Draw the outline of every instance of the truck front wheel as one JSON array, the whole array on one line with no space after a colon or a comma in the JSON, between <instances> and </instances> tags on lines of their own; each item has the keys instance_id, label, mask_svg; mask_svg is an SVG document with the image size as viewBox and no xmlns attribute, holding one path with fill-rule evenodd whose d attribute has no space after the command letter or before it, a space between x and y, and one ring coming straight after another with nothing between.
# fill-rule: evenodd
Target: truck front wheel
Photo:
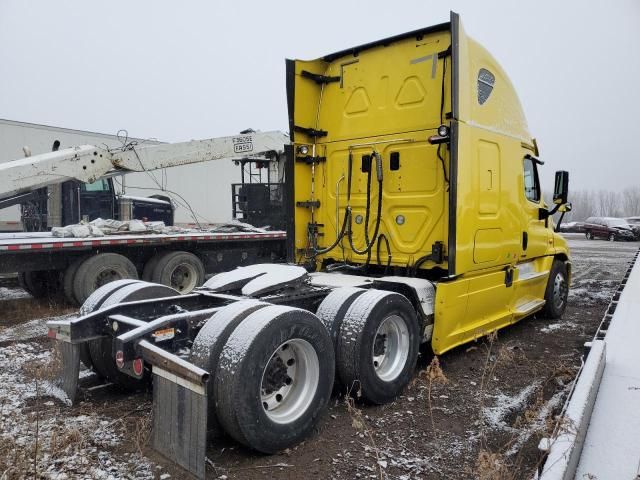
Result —
<instances>
[{"instance_id":1,"label":"truck front wheel","mask_svg":"<svg viewBox=\"0 0 640 480\"><path fill-rule=\"evenodd\" d=\"M553 319L557 319L561 317L566 309L569 289L567 267L565 263L556 259L552 266L545 293L545 302L544 313L547 318Z\"/></svg>"},{"instance_id":2,"label":"truck front wheel","mask_svg":"<svg viewBox=\"0 0 640 480\"><path fill-rule=\"evenodd\" d=\"M416 312L409 300L399 293L377 290L369 290L356 298L347 311L341 325L337 343L337 367L340 380L353 395L359 393L365 400L375 404L384 404L396 398L412 378L419 350L420 336Z\"/></svg>"}]
</instances>

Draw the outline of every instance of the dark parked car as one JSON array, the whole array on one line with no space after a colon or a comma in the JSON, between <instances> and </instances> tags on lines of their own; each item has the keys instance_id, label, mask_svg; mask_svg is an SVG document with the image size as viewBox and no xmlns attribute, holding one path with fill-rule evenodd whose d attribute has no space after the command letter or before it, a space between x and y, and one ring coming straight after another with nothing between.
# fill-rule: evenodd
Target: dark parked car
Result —
<instances>
[{"instance_id":1,"label":"dark parked car","mask_svg":"<svg viewBox=\"0 0 640 480\"><path fill-rule=\"evenodd\" d=\"M602 238L610 240L608 241L632 240L636 240L636 236L632 227L626 220L620 218L608 217L589 217L585 223L585 235L587 239Z\"/></svg>"},{"instance_id":2,"label":"dark parked car","mask_svg":"<svg viewBox=\"0 0 640 480\"><path fill-rule=\"evenodd\" d=\"M631 225L631 226L636 236L636 239L640 239L640 216L635 216L633 217L628 217L624 219Z\"/></svg>"}]
</instances>

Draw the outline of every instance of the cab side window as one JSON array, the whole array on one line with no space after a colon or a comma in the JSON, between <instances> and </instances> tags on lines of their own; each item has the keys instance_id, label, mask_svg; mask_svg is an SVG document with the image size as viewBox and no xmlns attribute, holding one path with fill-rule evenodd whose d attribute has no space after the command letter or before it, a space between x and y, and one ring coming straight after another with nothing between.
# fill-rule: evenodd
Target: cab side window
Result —
<instances>
[{"instance_id":1,"label":"cab side window","mask_svg":"<svg viewBox=\"0 0 640 480\"><path fill-rule=\"evenodd\" d=\"M524 162L524 185L525 195L527 199L533 202L540 202L540 187L536 163L529 157L525 157Z\"/></svg>"}]
</instances>

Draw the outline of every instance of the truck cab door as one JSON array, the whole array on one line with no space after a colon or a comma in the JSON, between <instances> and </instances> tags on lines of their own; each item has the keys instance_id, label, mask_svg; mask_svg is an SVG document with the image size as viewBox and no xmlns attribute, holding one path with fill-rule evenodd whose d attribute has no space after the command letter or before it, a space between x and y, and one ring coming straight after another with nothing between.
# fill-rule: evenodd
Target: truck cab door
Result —
<instances>
[{"instance_id":1,"label":"truck cab door","mask_svg":"<svg viewBox=\"0 0 640 480\"><path fill-rule=\"evenodd\" d=\"M520 261L545 255L551 239L548 223L550 219L541 219L540 210L547 208L542 199L542 195L537 166L540 161L528 154L523 157L522 166L523 166L521 199L523 215L521 247Z\"/></svg>"}]
</instances>

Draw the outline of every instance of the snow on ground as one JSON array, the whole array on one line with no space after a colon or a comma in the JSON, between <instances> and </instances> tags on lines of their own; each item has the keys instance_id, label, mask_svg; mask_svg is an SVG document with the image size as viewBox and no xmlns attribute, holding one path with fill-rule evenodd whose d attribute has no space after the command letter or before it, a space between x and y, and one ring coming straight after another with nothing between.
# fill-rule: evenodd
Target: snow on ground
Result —
<instances>
[{"instance_id":1,"label":"snow on ground","mask_svg":"<svg viewBox=\"0 0 640 480\"><path fill-rule=\"evenodd\" d=\"M37 444L38 458L37 466L39 477L59 480L72 478L118 479L123 478L154 479L154 466L147 459L136 453L113 454L127 434L121 421L93 413L83 413L76 409L74 414L68 406L69 401L63 391L54 384L49 376L57 360L48 348L37 342L23 341L43 334L46 320L35 320L18 326L5 329L0 333L0 342L13 341L17 342L0 348L0 454L0 469L10 478L24 478L33 476L33 458Z\"/></svg>"},{"instance_id":2,"label":"snow on ground","mask_svg":"<svg viewBox=\"0 0 640 480\"><path fill-rule=\"evenodd\" d=\"M509 457L517 454L532 435L545 433L547 426L547 421L556 409L560 407L570 385L555 393L547 402L537 402L536 397L541 391L542 386L541 382L535 382L522 389L514 395L507 395L501 392L494 396L493 406L483 408L483 416L486 424L490 429L507 432L513 435L510 446L505 455Z\"/></svg>"},{"instance_id":3,"label":"snow on ground","mask_svg":"<svg viewBox=\"0 0 640 480\"><path fill-rule=\"evenodd\" d=\"M0 287L0 300L9 300L25 298L29 298L32 296L24 290L20 288L14 288Z\"/></svg>"},{"instance_id":4,"label":"snow on ground","mask_svg":"<svg viewBox=\"0 0 640 480\"><path fill-rule=\"evenodd\" d=\"M64 320L76 316L71 314L60 316L33 320L14 326L4 328L0 327L0 343L33 339L45 337L47 334L46 322L52 320Z\"/></svg>"}]
</instances>

